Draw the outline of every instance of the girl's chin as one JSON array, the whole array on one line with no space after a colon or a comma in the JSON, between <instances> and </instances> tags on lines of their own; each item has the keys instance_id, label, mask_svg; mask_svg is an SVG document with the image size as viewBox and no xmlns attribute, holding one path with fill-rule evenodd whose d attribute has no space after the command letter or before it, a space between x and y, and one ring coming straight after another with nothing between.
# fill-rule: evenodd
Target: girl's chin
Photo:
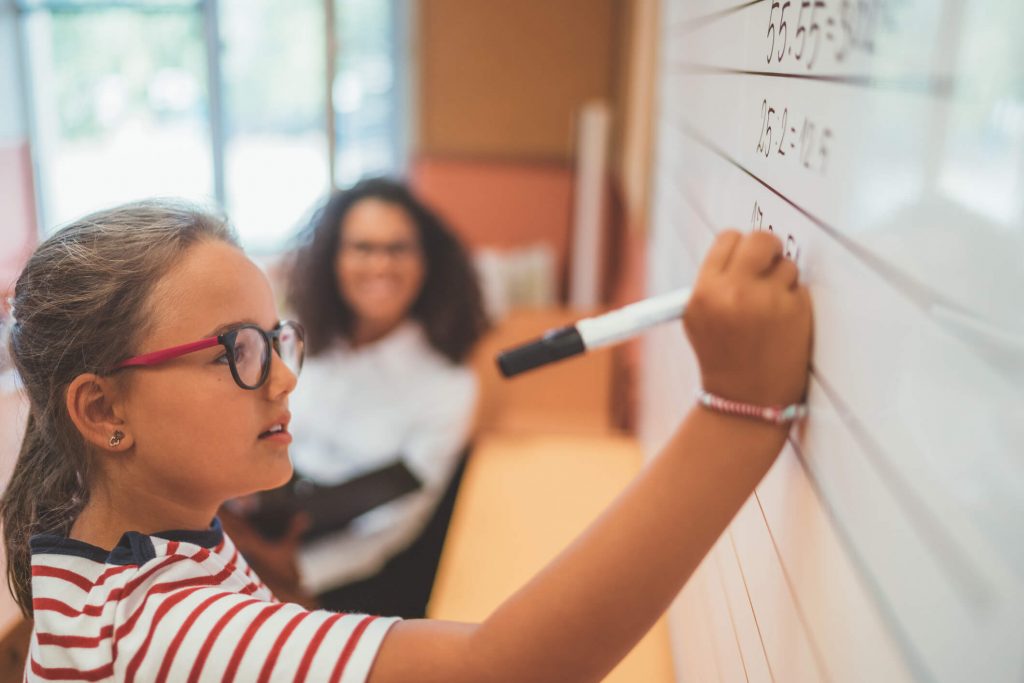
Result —
<instances>
[{"instance_id":1,"label":"girl's chin","mask_svg":"<svg viewBox=\"0 0 1024 683\"><path fill-rule=\"evenodd\" d=\"M282 450L280 454L275 453L273 458L265 462L266 466L260 474L259 481L255 483L254 490L259 491L275 489L288 483L292 477L293 473L293 469L291 461L286 450Z\"/></svg>"}]
</instances>

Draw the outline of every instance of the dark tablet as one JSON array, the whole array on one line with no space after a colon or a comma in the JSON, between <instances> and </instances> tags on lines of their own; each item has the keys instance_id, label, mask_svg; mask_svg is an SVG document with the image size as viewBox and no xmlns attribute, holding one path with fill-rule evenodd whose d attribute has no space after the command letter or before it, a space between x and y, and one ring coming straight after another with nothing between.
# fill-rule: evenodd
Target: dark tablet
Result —
<instances>
[{"instance_id":1,"label":"dark tablet","mask_svg":"<svg viewBox=\"0 0 1024 683\"><path fill-rule=\"evenodd\" d=\"M342 529L357 517L377 507L420 489L422 484L400 459L389 465L335 485L322 486L297 476L281 488L259 494L259 505L247 518L268 539L280 538L287 530L291 519L296 513L303 512L309 517L311 526L303 536L304 540L310 540Z\"/></svg>"}]
</instances>

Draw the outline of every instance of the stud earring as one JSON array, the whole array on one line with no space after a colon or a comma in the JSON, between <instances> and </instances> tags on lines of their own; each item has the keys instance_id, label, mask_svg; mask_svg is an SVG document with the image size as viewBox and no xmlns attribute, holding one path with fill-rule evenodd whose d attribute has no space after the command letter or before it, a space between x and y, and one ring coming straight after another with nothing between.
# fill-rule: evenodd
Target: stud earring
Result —
<instances>
[{"instance_id":1,"label":"stud earring","mask_svg":"<svg viewBox=\"0 0 1024 683\"><path fill-rule=\"evenodd\" d=\"M109 440L110 447L115 448L119 446L125 436L123 432L119 430L116 430Z\"/></svg>"}]
</instances>

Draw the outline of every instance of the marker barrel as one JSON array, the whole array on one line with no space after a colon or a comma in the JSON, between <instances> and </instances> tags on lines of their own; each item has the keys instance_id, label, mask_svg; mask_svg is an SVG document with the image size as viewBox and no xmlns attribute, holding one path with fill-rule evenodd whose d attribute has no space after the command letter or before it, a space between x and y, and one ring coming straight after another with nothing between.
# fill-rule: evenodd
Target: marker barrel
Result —
<instances>
[{"instance_id":1,"label":"marker barrel","mask_svg":"<svg viewBox=\"0 0 1024 683\"><path fill-rule=\"evenodd\" d=\"M499 354L497 362L504 377L510 377L540 366L579 354L585 351L625 340L652 326L680 318L683 314L691 293L691 289L681 289L634 303L605 314L579 320L575 325L551 330L542 337Z\"/></svg>"},{"instance_id":2,"label":"marker barrel","mask_svg":"<svg viewBox=\"0 0 1024 683\"><path fill-rule=\"evenodd\" d=\"M648 298L598 316L582 319L575 324L587 349L592 349L626 340L652 326L682 317L692 290L686 288Z\"/></svg>"}]
</instances>

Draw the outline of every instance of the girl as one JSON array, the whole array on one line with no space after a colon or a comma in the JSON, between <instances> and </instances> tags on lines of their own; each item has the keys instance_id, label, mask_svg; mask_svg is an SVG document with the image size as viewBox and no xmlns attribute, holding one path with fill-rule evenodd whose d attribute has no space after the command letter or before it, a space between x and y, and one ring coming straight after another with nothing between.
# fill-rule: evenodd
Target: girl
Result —
<instances>
[{"instance_id":1,"label":"girl","mask_svg":"<svg viewBox=\"0 0 1024 683\"><path fill-rule=\"evenodd\" d=\"M427 683L597 681L619 661L665 609L776 457L788 434L784 417L765 408L795 405L806 389L811 323L810 298L772 235L723 232L701 266L684 325L700 364L705 399L687 414L670 442L600 519L545 570L479 625L394 619L315 611L276 601L239 557L213 515L226 499L281 485L290 477L288 396L295 387L303 353L302 329L277 317L270 288L259 269L240 252L224 222L186 205L149 201L95 214L61 230L37 249L17 283L10 351L29 395L31 415L18 462L2 505L11 586L22 609L36 620L26 677L32 680L322 680Z\"/></svg>"}]
</instances>

